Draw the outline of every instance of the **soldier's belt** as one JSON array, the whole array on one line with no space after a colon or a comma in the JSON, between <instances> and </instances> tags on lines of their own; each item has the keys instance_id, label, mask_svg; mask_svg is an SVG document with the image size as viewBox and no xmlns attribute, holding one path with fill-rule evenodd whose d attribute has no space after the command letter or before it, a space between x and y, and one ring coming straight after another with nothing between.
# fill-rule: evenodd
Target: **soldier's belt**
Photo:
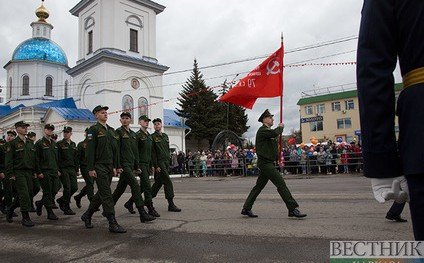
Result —
<instances>
[{"instance_id":1,"label":"soldier's belt","mask_svg":"<svg viewBox=\"0 0 424 263\"><path fill-rule=\"evenodd\" d=\"M410 87L410 86L422 83L424 83L424 67L420 67L409 72L403 76L403 84L404 88Z\"/></svg>"}]
</instances>

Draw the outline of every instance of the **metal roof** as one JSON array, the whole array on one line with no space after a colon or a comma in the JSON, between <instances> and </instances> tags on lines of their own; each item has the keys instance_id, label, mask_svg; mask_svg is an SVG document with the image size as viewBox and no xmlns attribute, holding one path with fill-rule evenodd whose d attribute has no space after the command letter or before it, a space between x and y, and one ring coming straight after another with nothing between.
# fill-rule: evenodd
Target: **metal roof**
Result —
<instances>
[{"instance_id":1,"label":"metal roof","mask_svg":"<svg viewBox=\"0 0 424 263\"><path fill-rule=\"evenodd\" d=\"M357 90L356 89L354 90L347 91L343 92L333 93L328 94L309 97L302 98L298 101L297 105L305 105L322 102L345 99L350 98L354 98L358 96L357 94ZM403 86L402 82L394 85L395 92L402 90Z\"/></svg>"},{"instance_id":2,"label":"metal roof","mask_svg":"<svg viewBox=\"0 0 424 263\"><path fill-rule=\"evenodd\" d=\"M96 120L94 116L90 110L86 109L69 108L59 107L51 107L50 109L56 112L57 113L66 120L81 121L88 121L95 122Z\"/></svg>"},{"instance_id":3,"label":"metal roof","mask_svg":"<svg viewBox=\"0 0 424 263\"><path fill-rule=\"evenodd\" d=\"M66 99L56 100L48 102L35 105L35 106L43 108L57 107L58 108L74 108L76 109L77 107L73 98L68 98Z\"/></svg>"}]
</instances>

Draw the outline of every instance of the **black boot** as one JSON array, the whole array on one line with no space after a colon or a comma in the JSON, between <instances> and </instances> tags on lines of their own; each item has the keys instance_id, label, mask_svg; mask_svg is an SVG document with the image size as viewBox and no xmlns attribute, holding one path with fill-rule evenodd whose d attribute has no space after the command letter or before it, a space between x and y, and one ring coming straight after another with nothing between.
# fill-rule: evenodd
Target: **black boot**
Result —
<instances>
[{"instance_id":1,"label":"black boot","mask_svg":"<svg viewBox=\"0 0 424 263\"><path fill-rule=\"evenodd\" d=\"M249 217L253 217L251 218L259 217L251 211L251 210L243 208L241 212L242 215L247 215Z\"/></svg>"},{"instance_id":2,"label":"black boot","mask_svg":"<svg viewBox=\"0 0 424 263\"><path fill-rule=\"evenodd\" d=\"M132 198L130 198L124 205L124 206L129 212L129 213L133 214L137 213L134 211Z\"/></svg>"},{"instance_id":3,"label":"black boot","mask_svg":"<svg viewBox=\"0 0 424 263\"><path fill-rule=\"evenodd\" d=\"M85 227L88 229L94 228L93 227L93 226L91 222L92 216L95 213L89 209L81 216L81 220L85 223Z\"/></svg>"},{"instance_id":4,"label":"black boot","mask_svg":"<svg viewBox=\"0 0 424 263\"><path fill-rule=\"evenodd\" d=\"M173 199L168 199L168 211L173 212L181 212L181 209L176 206L173 201Z\"/></svg>"},{"instance_id":5,"label":"black boot","mask_svg":"<svg viewBox=\"0 0 424 263\"><path fill-rule=\"evenodd\" d=\"M43 215L42 214L42 210L43 204L42 200L37 201L35 202L36 208L36 214L39 216Z\"/></svg>"},{"instance_id":6,"label":"black boot","mask_svg":"<svg viewBox=\"0 0 424 263\"><path fill-rule=\"evenodd\" d=\"M66 204L64 204L64 210L65 208L64 213L66 215L75 215L76 213L70 208L70 204L68 203Z\"/></svg>"},{"instance_id":7,"label":"black boot","mask_svg":"<svg viewBox=\"0 0 424 263\"><path fill-rule=\"evenodd\" d=\"M288 216L291 217L302 218L307 216L306 214L302 214L297 208L293 209L295 210L289 211Z\"/></svg>"},{"instance_id":8,"label":"black boot","mask_svg":"<svg viewBox=\"0 0 424 263\"><path fill-rule=\"evenodd\" d=\"M35 225L33 221L32 222L29 216L29 212L22 212L22 220L21 222L23 226L28 227L33 227Z\"/></svg>"},{"instance_id":9,"label":"black boot","mask_svg":"<svg viewBox=\"0 0 424 263\"><path fill-rule=\"evenodd\" d=\"M75 203L76 201L76 206L79 208L83 207L81 205L81 201L82 197L81 194L77 194L79 195L75 195L74 197Z\"/></svg>"},{"instance_id":10,"label":"black boot","mask_svg":"<svg viewBox=\"0 0 424 263\"><path fill-rule=\"evenodd\" d=\"M110 214L106 216L106 217L109 223L109 231L113 233L126 233L126 230L117 223L116 219L114 214Z\"/></svg>"},{"instance_id":11,"label":"black boot","mask_svg":"<svg viewBox=\"0 0 424 263\"><path fill-rule=\"evenodd\" d=\"M58 198L56 201L59 205L60 211L61 209L64 213L66 206L65 208L65 203L64 203L62 198Z\"/></svg>"},{"instance_id":12,"label":"black boot","mask_svg":"<svg viewBox=\"0 0 424 263\"><path fill-rule=\"evenodd\" d=\"M138 211L140 215L140 220L142 223L155 220L156 218L153 216L148 214L142 206L141 207L137 207Z\"/></svg>"},{"instance_id":13,"label":"black boot","mask_svg":"<svg viewBox=\"0 0 424 263\"><path fill-rule=\"evenodd\" d=\"M14 213L15 215L14 211L17 207L16 204L12 204L11 206L7 208L6 217L7 222L12 223L13 221Z\"/></svg>"},{"instance_id":14,"label":"black boot","mask_svg":"<svg viewBox=\"0 0 424 263\"><path fill-rule=\"evenodd\" d=\"M51 207L50 208L46 208L47 212L47 219L52 220L57 220L59 219L54 213Z\"/></svg>"},{"instance_id":15,"label":"black boot","mask_svg":"<svg viewBox=\"0 0 424 263\"><path fill-rule=\"evenodd\" d=\"M159 215L158 213L155 209L153 205L153 202L149 202L151 203L147 203L146 206L148 209L148 213L153 216L156 217L160 217L160 213Z\"/></svg>"}]
</instances>

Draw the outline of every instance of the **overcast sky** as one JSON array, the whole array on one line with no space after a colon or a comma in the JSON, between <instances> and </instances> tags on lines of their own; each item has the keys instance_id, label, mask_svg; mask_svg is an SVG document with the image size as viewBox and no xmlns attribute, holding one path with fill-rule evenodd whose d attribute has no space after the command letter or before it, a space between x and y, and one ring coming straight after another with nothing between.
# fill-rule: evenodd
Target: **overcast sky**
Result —
<instances>
[{"instance_id":1,"label":"overcast sky","mask_svg":"<svg viewBox=\"0 0 424 263\"><path fill-rule=\"evenodd\" d=\"M345 37L358 35L362 0L262 0L218 0L210 1L188 0L157 0L159 4L166 6L165 11L157 16L157 58L160 63L170 67L169 72L192 68L194 58L197 58L200 67L271 54L280 47L280 33L284 31L285 49L289 51L299 47L320 43ZM303 91L351 83L355 83L355 65L326 67L316 66L285 68L284 87L284 104L283 115L286 126L285 133L289 133L291 129L299 129L299 108L296 104ZM0 31L2 42L0 46L0 64L3 66L10 60L14 50L19 43L31 37L30 23L36 20L34 12L42 1L36 0L22 0L8 1L0 0L0 7L3 16ZM77 19L68 12L80 0L46 0L45 5L52 14L48 20L54 27L51 38L66 51L70 67L74 67L77 57ZM315 63L346 62L355 61L357 40L305 51L286 54L285 59L286 64L347 52L347 54L316 60ZM232 81L238 73L249 72L263 60L261 59L202 70L208 86L217 86L226 80ZM245 136L252 139L259 125L257 118L267 108L276 114L279 110L279 103L278 99L259 99L252 110L247 110L250 128ZM190 71L186 73L164 76L164 99L176 98L181 90L181 85L190 75ZM5 86L6 70L0 72L0 85ZM176 99L164 104L164 108L176 108ZM176 86L166 84L178 83ZM237 77L243 77L244 73ZM218 76L231 75L227 77Z\"/></svg>"}]
</instances>

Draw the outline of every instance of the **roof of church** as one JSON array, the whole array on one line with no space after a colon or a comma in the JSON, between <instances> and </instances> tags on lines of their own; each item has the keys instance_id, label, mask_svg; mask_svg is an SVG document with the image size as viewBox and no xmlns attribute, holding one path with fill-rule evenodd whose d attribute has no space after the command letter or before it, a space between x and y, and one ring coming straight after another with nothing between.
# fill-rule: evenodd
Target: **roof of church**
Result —
<instances>
[{"instance_id":1,"label":"roof of church","mask_svg":"<svg viewBox=\"0 0 424 263\"><path fill-rule=\"evenodd\" d=\"M162 12L165 8L166 7L150 0L129 0L131 1L150 8L154 10L156 14L158 14ZM88 5L94 1L92 0L82 0L79 2L69 11L72 15L79 16L79 12Z\"/></svg>"},{"instance_id":2,"label":"roof of church","mask_svg":"<svg viewBox=\"0 0 424 263\"><path fill-rule=\"evenodd\" d=\"M178 116L174 110L170 109L164 109L164 118L163 123L164 127L174 127L181 128L181 117ZM184 125L186 129L190 128L188 126L184 124Z\"/></svg>"},{"instance_id":3,"label":"roof of church","mask_svg":"<svg viewBox=\"0 0 424 263\"><path fill-rule=\"evenodd\" d=\"M73 76L77 73L82 70L86 70L88 68L93 67L102 61L107 60L118 61L123 64L128 64L132 66L137 66L143 68L147 68L150 70L155 71L159 73L163 73L169 69L169 67L159 64L156 59L147 57L139 58L119 53L109 50L105 49L96 53L88 59L78 64L74 67L66 71L69 75Z\"/></svg>"},{"instance_id":4,"label":"roof of church","mask_svg":"<svg viewBox=\"0 0 424 263\"><path fill-rule=\"evenodd\" d=\"M86 109L69 108L59 107L51 107L50 109L56 112L57 113L66 120L81 121L86 121L95 122L96 120L93 114L90 110Z\"/></svg>"},{"instance_id":5,"label":"roof of church","mask_svg":"<svg viewBox=\"0 0 424 263\"><path fill-rule=\"evenodd\" d=\"M21 43L15 50L12 57L12 61L44 61L51 62L67 66L68 64L67 58L65 53L60 46L53 41L49 39L43 38L31 38Z\"/></svg>"}]
</instances>

